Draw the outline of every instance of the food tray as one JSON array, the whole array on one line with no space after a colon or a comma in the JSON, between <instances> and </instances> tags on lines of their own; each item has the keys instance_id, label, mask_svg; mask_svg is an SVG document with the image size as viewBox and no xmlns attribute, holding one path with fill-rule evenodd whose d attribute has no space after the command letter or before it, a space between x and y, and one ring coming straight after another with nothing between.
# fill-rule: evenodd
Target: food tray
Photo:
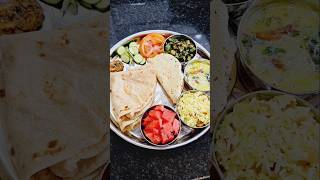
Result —
<instances>
[{"instance_id":1,"label":"food tray","mask_svg":"<svg viewBox=\"0 0 320 180\"><path fill-rule=\"evenodd\" d=\"M176 148L190 143L198 139L206 133L210 129L209 125L203 128L199 129L194 129L189 127L182 123L181 126L181 131L177 138L178 139L174 142L165 146L155 146L147 142L143 137L140 126L137 127L133 130L127 134L120 131L114 123L115 119L114 115L112 111L112 105L110 102L110 116L111 120L110 125L111 130L123 139L128 142L132 144L143 148L157 150L164 150ZM181 33L171 31L163 30L149 30L134 34L125 38L117 43L112 47L110 51L111 56L117 49L119 47L125 44L131 40L137 37L146 35L152 33L156 33L170 35L176 35ZM157 84L155 98L151 106L159 104L163 104L172 107L174 107L169 100L167 96L162 88L158 82ZM195 42L197 47L197 55L193 58L202 58L210 60L210 53L202 46L199 43ZM129 65L125 65L124 71L129 68ZM185 87L183 91L187 90ZM140 116L136 118L142 118Z\"/></svg>"}]
</instances>

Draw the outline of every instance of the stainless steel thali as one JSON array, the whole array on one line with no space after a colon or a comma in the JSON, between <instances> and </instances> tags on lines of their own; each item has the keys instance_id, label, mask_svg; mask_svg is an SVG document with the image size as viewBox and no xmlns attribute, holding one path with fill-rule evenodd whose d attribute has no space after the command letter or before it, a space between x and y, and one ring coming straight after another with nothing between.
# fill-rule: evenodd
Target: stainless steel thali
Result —
<instances>
[{"instance_id":1,"label":"stainless steel thali","mask_svg":"<svg viewBox=\"0 0 320 180\"><path fill-rule=\"evenodd\" d=\"M117 126L114 122L115 121L115 117L112 111L112 105L110 100L110 119L111 117L110 126L111 130L124 140L132 144L143 148L157 150L164 150L171 149L183 146L192 142L198 139L206 133L210 129L210 125L200 129L194 129L189 127L184 124L181 124L181 131L176 141L170 144L163 146L157 146L150 144L145 140L141 131L140 126L131 131L127 134L122 132ZM125 44L134 38L143 36L152 33L156 33L170 35L176 35L181 33L171 31L163 30L150 30L146 31L143 31L129 36L120 41L113 46L110 50L110 56L117 50L117 48ZM154 99L152 105L163 104L169 106L174 107L169 100L166 94L158 82L157 84L156 91ZM197 55L192 59L201 58L210 60L210 54L205 48L195 41L197 48ZM125 64L124 71L130 68L135 68ZM136 118L142 118L140 116ZM184 65L181 66L184 68Z\"/></svg>"}]
</instances>

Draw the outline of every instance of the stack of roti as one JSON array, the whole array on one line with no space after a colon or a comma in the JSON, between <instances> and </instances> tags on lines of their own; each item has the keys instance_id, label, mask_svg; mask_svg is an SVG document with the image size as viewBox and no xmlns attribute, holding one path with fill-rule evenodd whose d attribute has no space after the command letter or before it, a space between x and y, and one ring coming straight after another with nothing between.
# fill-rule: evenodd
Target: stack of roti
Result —
<instances>
[{"instance_id":1,"label":"stack of roti","mask_svg":"<svg viewBox=\"0 0 320 180\"><path fill-rule=\"evenodd\" d=\"M109 160L108 129L109 125L107 112L108 102L106 95L107 88L107 68L106 64L107 40L107 33L105 28L86 28L76 29L70 28L66 30L59 30L27 33L11 36L4 36L0 38L0 55L1 77L4 81L5 96L0 99L5 105L4 117L0 115L1 127L6 133L7 142L6 146L10 155L10 159L16 172L18 179L25 180L30 179L34 180L69 179L94 179L99 177L104 166Z\"/></svg>"},{"instance_id":2,"label":"stack of roti","mask_svg":"<svg viewBox=\"0 0 320 180\"><path fill-rule=\"evenodd\" d=\"M129 131L134 128L139 121L136 117L137 117L150 107L154 99L155 91L156 86L157 82L155 74L151 66L150 65L146 65L139 68L134 69L126 71L118 72L114 72L110 74L110 96L112 107L112 112L114 113L115 119L114 121L123 132Z\"/></svg>"},{"instance_id":3,"label":"stack of roti","mask_svg":"<svg viewBox=\"0 0 320 180\"><path fill-rule=\"evenodd\" d=\"M139 116L143 114L147 109L151 107L154 101L157 84L157 79L173 103L176 103L183 89L183 75L181 71L181 63L172 55L163 53L158 55L153 58L148 59L148 63L142 67L131 69L127 71L117 72L112 72L110 76L110 92L112 108L112 111L115 118L114 120L115 124L119 127L122 132L128 132L135 128L140 121Z\"/></svg>"}]
</instances>

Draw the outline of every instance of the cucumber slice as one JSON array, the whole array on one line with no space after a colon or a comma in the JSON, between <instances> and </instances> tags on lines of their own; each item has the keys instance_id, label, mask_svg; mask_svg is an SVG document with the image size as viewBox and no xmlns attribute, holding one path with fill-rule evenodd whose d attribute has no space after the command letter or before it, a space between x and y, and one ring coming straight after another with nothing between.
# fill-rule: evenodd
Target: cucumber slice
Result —
<instances>
[{"instance_id":1,"label":"cucumber slice","mask_svg":"<svg viewBox=\"0 0 320 180\"><path fill-rule=\"evenodd\" d=\"M139 54L139 44L135 42L131 42L129 45L129 51L134 55Z\"/></svg>"},{"instance_id":2,"label":"cucumber slice","mask_svg":"<svg viewBox=\"0 0 320 180\"><path fill-rule=\"evenodd\" d=\"M124 46L120 46L117 50L117 54L121 56L123 54L127 52L126 48Z\"/></svg>"},{"instance_id":3,"label":"cucumber slice","mask_svg":"<svg viewBox=\"0 0 320 180\"><path fill-rule=\"evenodd\" d=\"M143 57L139 54L135 54L137 55L134 55L133 59L135 63L139 64L144 61L145 61L144 57Z\"/></svg>"},{"instance_id":4,"label":"cucumber slice","mask_svg":"<svg viewBox=\"0 0 320 180\"><path fill-rule=\"evenodd\" d=\"M57 5L63 1L61 0L41 0L41 1L50 5Z\"/></svg>"},{"instance_id":5,"label":"cucumber slice","mask_svg":"<svg viewBox=\"0 0 320 180\"><path fill-rule=\"evenodd\" d=\"M85 3L92 5L94 5L98 4L101 0L80 0L83 1Z\"/></svg>"},{"instance_id":6,"label":"cucumber slice","mask_svg":"<svg viewBox=\"0 0 320 180\"><path fill-rule=\"evenodd\" d=\"M127 64L129 64L132 60L132 58L129 53L125 52L127 53L123 53L121 56L122 61Z\"/></svg>"},{"instance_id":7,"label":"cucumber slice","mask_svg":"<svg viewBox=\"0 0 320 180\"><path fill-rule=\"evenodd\" d=\"M108 0L101 0L101 1L96 4L95 3L95 8L100 11L102 12L106 12L108 9L109 3L108 5Z\"/></svg>"},{"instance_id":8,"label":"cucumber slice","mask_svg":"<svg viewBox=\"0 0 320 180\"><path fill-rule=\"evenodd\" d=\"M143 65L146 64L146 60L144 58L143 61L140 62L139 65Z\"/></svg>"}]
</instances>

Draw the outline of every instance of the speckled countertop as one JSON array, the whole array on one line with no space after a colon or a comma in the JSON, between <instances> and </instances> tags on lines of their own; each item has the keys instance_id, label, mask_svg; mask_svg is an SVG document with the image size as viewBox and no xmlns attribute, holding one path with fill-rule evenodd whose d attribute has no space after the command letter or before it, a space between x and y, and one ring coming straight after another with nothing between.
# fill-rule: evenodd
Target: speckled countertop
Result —
<instances>
[{"instance_id":1,"label":"speckled countertop","mask_svg":"<svg viewBox=\"0 0 320 180\"><path fill-rule=\"evenodd\" d=\"M209 17L210 11L209 0L115 0L111 0L110 35L110 47L122 39L132 34L140 31L156 29L169 30L180 32L188 35L204 46L208 50L210 50L210 36ZM188 145L171 150L161 151L147 150L130 144L123 140L115 134L111 132L111 180L122 179L141 179L165 179L169 180L172 179L176 180L181 179L191 179L208 176L209 172L208 167L208 163L211 139L209 132L196 141Z\"/></svg>"}]
</instances>

